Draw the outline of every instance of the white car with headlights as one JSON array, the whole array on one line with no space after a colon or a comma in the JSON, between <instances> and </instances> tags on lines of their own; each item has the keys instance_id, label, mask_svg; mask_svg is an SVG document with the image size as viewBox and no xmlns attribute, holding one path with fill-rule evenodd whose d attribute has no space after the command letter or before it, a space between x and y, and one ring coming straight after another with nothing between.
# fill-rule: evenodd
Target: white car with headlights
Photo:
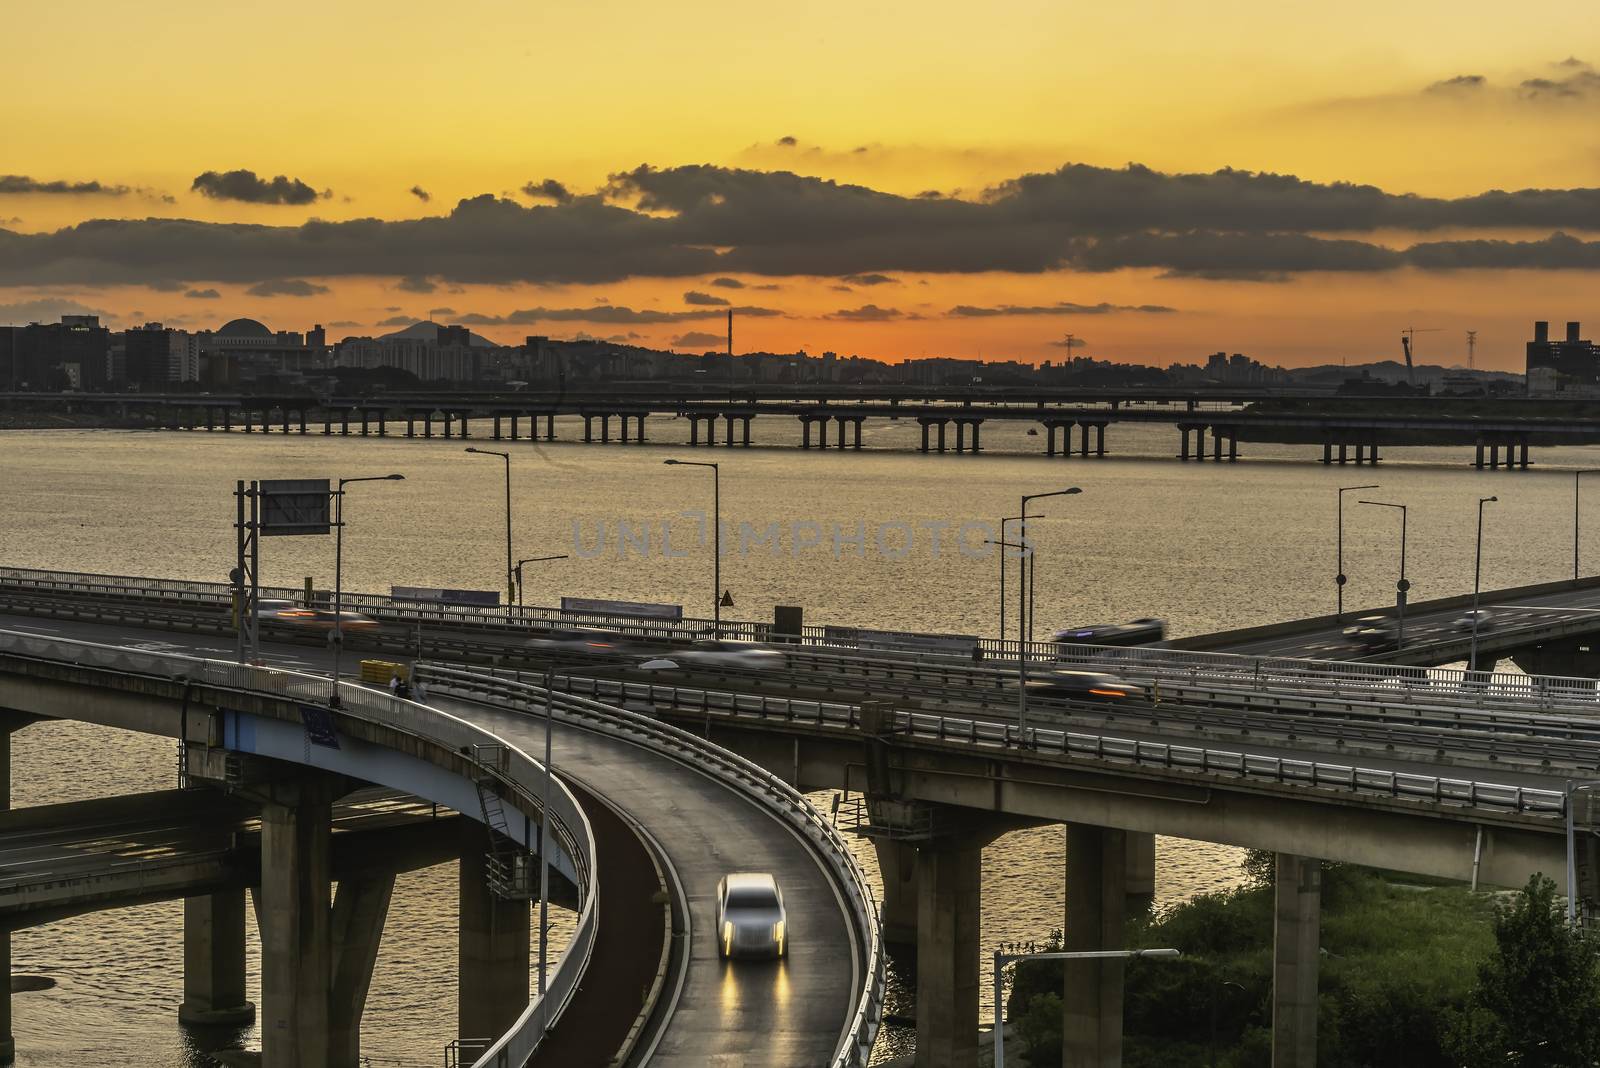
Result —
<instances>
[{"instance_id":1,"label":"white car with headlights","mask_svg":"<svg viewBox=\"0 0 1600 1068\"><path fill-rule=\"evenodd\" d=\"M666 654L683 665L694 667L715 667L754 670L769 670L782 669L786 663L784 652L756 642L732 639L707 639L695 642L683 649Z\"/></svg>"},{"instance_id":2,"label":"white car with headlights","mask_svg":"<svg viewBox=\"0 0 1600 1068\"><path fill-rule=\"evenodd\" d=\"M719 881L717 892L717 930L719 954L722 958L748 957L783 958L787 951L788 935L783 897L772 875L765 873L738 872L729 874Z\"/></svg>"}]
</instances>

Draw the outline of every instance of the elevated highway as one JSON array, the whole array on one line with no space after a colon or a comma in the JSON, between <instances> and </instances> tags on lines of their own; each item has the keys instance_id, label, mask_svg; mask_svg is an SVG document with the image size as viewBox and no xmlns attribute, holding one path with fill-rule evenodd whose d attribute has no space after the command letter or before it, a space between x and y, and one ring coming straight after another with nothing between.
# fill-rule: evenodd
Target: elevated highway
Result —
<instances>
[{"instance_id":1,"label":"elevated highway","mask_svg":"<svg viewBox=\"0 0 1600 1068\"><path fill-rule=\"evenodd\" d=\"M658 727L641 731L624 713L587 706L575 727L558 707L554 750L559 767L571 759L577 777L661 858L672 893L667 925L683 937L681 950L664 941L660 962L636 943L617 955L646 959L657 976L637 1019L604 974L579 988L574 968L590 957L582 943L569 950L552 978L551 999L537 999L517 1015L511 1032L497 1042L463 1046L484 1064L499 1063L500 1049L510 1046L517 1064L514 1033L542 1034L556 996L573 1018L622 1022L629 1056L642 1064L859 1064L870 1049L881 1007L883 981L874 910L841 842L799 796L730 756L707 764L692 742ZM719 966L707 911L714 882L727 868L759 865L775 870L789 895L797 929L794 957L782 967L744 971ZM445 710L419 711L490 739L515 761L524 760L519 742L544 743L504 694L501 699ZM552 1050L565 1045L561 1064L608 1063L617 1051L586 1027L563 1034L557 1022ZM0 674L0 702L39 714L62 714L60 706L28 699L29 684L17 687L14 662ZM349 686L345 712L337 714L342 737L348 716L371 705L416 707ZM223 724L228 748L281 750L256 723L252 733ZM109 650L102 655L173 670L193 670L195 662L160 654ZM150 645L153 637L82 625L71 627L75 641L98 637ZM182 726L148 708L132 717L109 717L147 731ZM598 897L593 857L571 869L585 892L586 911ZM12 637L32 649L71 644L60 633L50 639ZM609 1008L581 1011L585 990L608 1000ZM497 734L478 719L517 729L515 738ZM466 958L462 961L463 1003L469 995ZM618 909L651 909L611 897ZM622 783L624 802L604 795ZM303 662L303 651L288 646L283 653ZM606 955L598 940L591 949L597 961ZM70 674L83 674L80 654ZM217 670L250 671L221 664Z\"/></svg>"}]
</instances>

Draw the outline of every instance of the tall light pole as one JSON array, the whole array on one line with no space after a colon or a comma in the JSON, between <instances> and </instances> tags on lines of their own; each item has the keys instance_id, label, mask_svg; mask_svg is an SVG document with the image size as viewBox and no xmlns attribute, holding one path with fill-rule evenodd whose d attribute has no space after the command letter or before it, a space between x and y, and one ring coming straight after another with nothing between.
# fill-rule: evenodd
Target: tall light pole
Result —
<instances>
[{"instance_id":1,"label":"tall light pole","mask_svg":"<svg viewBox=\"0 0 1600 1068\"><path fill-rule=\"evenodd\" d=\"M512 603L516 600L516 584L513 574L512 551L511 468L511 458L509 453L490 450L483 450L473 447L467 447L464 451L468 453L501 457L505 463L506 560L507 608L509 616Z\"/></svg>"},{"instance_id":2,"label":"tall light pole","mask_svg":"<svg viewBox=\"0 0 1600 1068\"><path fill-rule=\"evenodd\" d=\"M713 638L721 638L720 618L722 591L720 577L721 533L720 494L720 478L719 465L715 462L683 461L675 459L666 459L663 464L674 466L693 466L711 469L713 479L714 512L713 523L714 586L713 597L714 617ZM731 342L730 344L730 367L731 365Z\"/></svg>"},{"instance_id":3,"label":"tall light pole","mask_svg":"<svg viewBox=\"0 0 1600 1068\"><path fill-rule=\"evenodd\" d=\"M1479 670L1476 654L1479 626L1479 597L1481 577L1481 563L1484 505L1498 501L1497 495L1478 499L1477 535L1476 539L1474 585L1472 608L1472 626L1468 670L1473 671Z\"/></svg>"},{"instance_id":4,"label":"tall light pole","mask_svg":"<svg viewBox=\"0 0 1600 1068\"><path fill-rule=\"evenodd\" d=\"M1399 509L1402 518L1401 531L1400 576L1396 584L1396 597L1398 621L1397 626L1397 648L1404 648L1404 625L1406 601L1410 585L1405 576L1408 506L1396 503L1359 500L1359 504Z\"/></svg>"},{"instance_id":5,"label":"tall light pole","mask_svg":"<svg viewBox=\"0 0 1600 1068\"><path fill-rule=\"evenodd\" d=\"M1343 623L1342 594L1347 581L1343 563L1343 524L1342 519L1344 494L1353 491L1380 488L1377 484L1343 487L1338 488L1337 535L1336 608L1336 622Z\"/></svg>"},{"instance_id":6,"label":"tall light pole","mask_svg":"<svg viewBox=\"0 0 1600 1068\"><path fill-rule=\"evenodd\" d=\"M404 480L405 475L396 473L383 476L370 476L338 479L335 494L336 572L333 633L334 651L333 682L330 705L335 708L340 707L339 683L340 679L343 643L342 624L342 537L344 522L342 517L343 501L347 485L363 482Z\"/></svg>"},{"instance_id":7,"label":"tall light pole","mask_svg":"<svg viewBox=\"0 0 1600 1068\"><path fill-rule=\"evenodd\" d=\"M1598 469L1582 469L1574 472L1573 538L1573 581L1577 582L1579 578L1579 489L1582 475L1587 474L1600 473Z\"/></svg>"},{"instance_id":8,"label":"tall light pole","mask_svg":"<svg viewBox=\"0 0 1600 1068\"><path fill-rule=\"evenodd\" d=\"M1025 731L1027 726L1027 673L1031 652L1033 606L1028 595L1032 587L1033 551L1030 547L1025 549L1019 563L1019 703L1019 731ZM1082 493L1081 488L1075 486L1063 490L1022 496L1018 519L1019 542L1027 543L1025 529L1029 503L1034 500Z\"/></svg>"},{"instance_id":9,"label":"tall light pole","mask_svg":"<svg viewBox=\"0 0 1600 1068\"><path fill-rule=\"evenodd\" d=\"M522 614L524 585L523 578L523 565L528 563L543 562L568 559L569 554L558 554L524 558L516 561L514 568L516 595L516 602L519 618Z\"/></svg>"},{"instance_id":10,"label":"tall light pole","mask_svg":"<svg viewBox=\"0 0 1600 1068\"><path fill-rule=\"evenodd\" d=\"M1002 550L1000 557L999 596L999 620L1000 624L999 639L1003 643L1005 637L1006 627L1005 598L1005 587L1006 579L1005 554ZM1007 524L1017 520L1021 517L1002 517L999 522L999 540L994 540L994 544L1005 544ZM1019 641L1022 635L1020 617L1019 619Z\"/></svg>"}]
</instances>

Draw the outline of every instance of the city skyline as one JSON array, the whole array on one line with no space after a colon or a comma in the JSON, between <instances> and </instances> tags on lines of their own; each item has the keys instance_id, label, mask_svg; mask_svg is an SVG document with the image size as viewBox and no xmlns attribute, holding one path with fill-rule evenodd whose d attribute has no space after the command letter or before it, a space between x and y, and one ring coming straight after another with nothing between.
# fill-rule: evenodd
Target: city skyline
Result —
<instances>
[{"instance_id":1,"label":"city skyline","mask_svg":"<svg viewBox=\"0 0 1600 1068\"><path fill-rule=\"evenodd\" d=\"M11 147L0 182L0 322L87 313L123 328L152 320L201 330L244 315L294 330L322 321L331 335L378 335L420 318L461 323L502 344L533 334L598 337L654 347L712 348L727 307L736 309L735 350L856 352L866 356L1060 360L1069 331L1087 343L1073 352L1126 362L1189 361L1224 347L1288 366L1400 358L1399 330L1417 325L1419 361L1464 364L1466 330L1476 330L1478 367L1519 371L1531 320L1592 320L1600 222L1600 75L1581 53L1587 14L1578 3L1537 3L1515 27L1479 27L1441 3L1396 12L1364 2L1336 21L1243 0L1214 13L1162 12L1159 3L1090 14L1008 3L981 21L939 4L917 21L839 7L836 19L767 13L755 19L703 3L672 26L628 5L604 26L578 12L511 13L467 3L452 35L413 12L378 23L290 3L266 20L180 3L149 53L108 50L136 25L111 5L89 4L104 32L84 40L47 12L29 20L38 45L15 56L18 79L41 90L0 101ZM318 78L191 83L292 50ZM394 85L395 50L421 48L453 77ZM742 90L710 95L697 67ZM582 47L604 30L606 50Z\"/></svg>"}]
</instances>

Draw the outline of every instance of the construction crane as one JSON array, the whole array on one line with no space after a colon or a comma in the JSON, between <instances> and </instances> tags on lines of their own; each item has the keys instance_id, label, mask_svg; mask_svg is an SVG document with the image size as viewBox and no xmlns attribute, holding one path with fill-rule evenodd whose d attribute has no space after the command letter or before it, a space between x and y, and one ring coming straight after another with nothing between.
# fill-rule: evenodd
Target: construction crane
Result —
<instances>
[{"instance_id":1,"label":"construction crane","mask_svg":"<svg viewBox=\"0 0 1600 1068\"><path fill-rule=\"evenodd\" d=\"M1407 327L1401 331L1403 347L1408 377L1408 384L1414 385L1413 351L1414 347L1414 334L1421 332L1437 332L1443 328L1423 328Z\"/></svg>"},{"instance_id":2,"label":"construction crane","mask_svg":"<svg viewBox=\"0 0 1600 1068\"><path fill-rule=\"evenodd\" d=\"M1468 364L1469 370L1475 369L1475 345L1478 330L1468 330L1466 333L1468 352Z\"/></svg>"}]
</instances>

